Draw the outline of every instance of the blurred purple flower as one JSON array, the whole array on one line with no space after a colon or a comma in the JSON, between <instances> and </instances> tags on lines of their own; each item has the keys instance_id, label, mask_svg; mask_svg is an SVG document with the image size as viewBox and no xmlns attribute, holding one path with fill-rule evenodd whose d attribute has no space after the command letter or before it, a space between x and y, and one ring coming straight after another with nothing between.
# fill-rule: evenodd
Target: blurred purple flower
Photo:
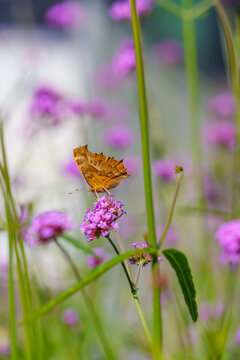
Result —
<instances>
[{"instance_id":1,"label":"blurred purple flower","mask_svg":"<svg viewBox=\"0 0 240 360\"><path fill-rule=\"evenodd\" d=\"M53 239L58 237L64 233L68 230L76 228L76 223L72 222L69 214L65 213L61 213L57 211L49 211L40 214L34 217L31 221L30 225L24 232L24 239L31 248L38 245L43 244Z\"/></svg>"},{"instance_id":2,"label":"blurred purple flower","mask_svg":"<svg viewBox=\"0 0 240 360\"><path fill-rule=\"evenodd\" d=\"M205 195L208 200L215 200L217 198L218 194L218 193L215 182L213 180L210 176L205 176L203 180L204 191Z\"/></svg>"},{"instance_id":3,"label":"blurred purple flower","mask_svg":"<svg viewBox=\"0 0 240 360\"><path fill-rule=\"evenodd\" d=\"M69 326L73 326L77 324L79 321L79 315L77 311L69 308L64 311L62 315L62 319L63 323Z\"/></svg>"},{"instance_id":4,"label":"blurred purple flower","mask_svg":"<svg viewBox=\"0 0 240 360\"><path fill-rule=\"evenodd\" d=\"M141 166L142 162L140 157L131 155L128 155L124 157L124 164L130 175L135 175L139 174L141 170Z\"/></svg>"},{"instance_id":5,"label":"blurred purple flower","mask_svg":"<svg viewBox=\"0 0 240 360\"><path fill-rule=\"evenodd\" d=\"M132 39L125 39L120 46L112 61L112 69L113 73L117 78L121 78L126 76L130 73L136 70L136 61L135 56L134 43Z\"/></svg>"},{"instance_id":6,"label":"blurred purple flower","mask_svg":"<svg viewBox=\"0 0 240 360\"><path fill-rule=\"evenodd\" d=\"M99 67L96 72L95 77L95 83L97 87L97 88L102 89L106 91L112 90L120 84L121 79L115 74L112 62L109 63Z\"/></svg>"},{"instance_id":7,"label":"blurred purple flower","mask_svg":"<svg viewBox=\"0 0 240 360\"><path fill-rule=\"evenodd\" d=\"M117 21L131 21L131 5L129 0L122 0L118 1L115 1L111 6L109 10L109 15L112 20ZM139 17L139 18L143 18L149 15L151 12L153 8L154 4L152 0L136 0L136 6Z\"/></svg>"},{"instance_id":8,"label":"blurred purple flower","mask_svg":"<svg viewBox=\"0 0 240 360\"><path fill-rule=\"evenodd\" d=\"M214 307L213 305L206 302L205 302L201 304L200 309L200 318L204 321L206 322L207 321L210 319L220 319L225 309L225 305L221 302L217 302Z\"/></svg>"},{"instance_id":9,"label":"blurred purple flower","mask_svg":"<svg viewBox=\"0 0 240 360\"><path fill-rule=\"evenodd\" d=\"M66 101L63 96L58 93L50 88L51 87L43 86L42 87L38 87L35 91L33 96L33 100L30 109L30 113L33 118L38 118L45 121L48 125L55 125L61 122L65 117L68 112L68 106Z\"/></svg>"},{"instance_id":10,"label":"blurred purple flower","mask_svg":"<svg viewBox=\"0 0 240 360\"><path fill-rule=\"evenodd\" d=\"M224 263L229 263L233 265L235 265L240 262L240 220L232 220L221 225L215 234L215 236L222 250L221 255L221 262Z\"/></svg>"},{"instance_id":11,"label":"blurred purple flower","mask_svg":"<svg viewBox=\"0 0 240 360\"><path fill-rule=\"evenodd\" d=\"M173 247L175 246L177 237L177 233L170 227L168 230L167 234L164 241L164 244L168 246ZM162 233L163 233L164 227L160 225L158 225L156 231L157 239L160 240Z\"/></svg>"},{"instance_id":12,"label":"blurred purple flower","mask_svg":"<svg viewBox=\"0 0 240 360\"><path fill-rule=\"evenodd\" d=\"M212 97L212 98L209 103L208 107L208 111L212 114L218 117L222 118L226 118L233 117L235 113L236 108L234 96L231 92L221 92Z\"/></svg>"},{"instance_id":13,"label":"blurred purple flower","mask_svg":"<svg viewBox=\"0 0 240 360\"><path fill-rule=\"evenodd\" d=\"M82 224L80 228L81 232L83 232L88 241L91 241L102 236L107 236L110 230L117 229L119 225L115 222L123 215L127 213L122 209L124 205L122 201L113 200L113 195L108 196L104 194L98 201L94 203L94 209L87 209L86 215Z\"/></svg>"},{"instance_id":14,"label":"blurred purple flower","mask_svg":"<svg viewBox=\"0 0 240 360\"><path fill-rule=\"evenodd\" d=\"M83 25L85 18L85 11L83 7L78 2L72 1L63 1L65 2L60 2L53 5L48 9L45 15L45 20L47 24L53 27L63 29L74 29L79 27Z\"/></svg>"},{"instance_id":15,"label":"blurred purple flower","mask_svg":"<svg viewBox=\"0 0 240 360\"><path fill-rule=\"evenodd\" d=\"M129 217L122 217L119 222L119 228L118 232L121 238L125 240L131 238L134 234L136 230L136 225L133 219L128 216Z\"/></svg>"},{"instance_id":16,"label":"blurred purple flower","mask_svg":"<svg viewBox=\"0 0 240 360\"><path fill-rule=\"evenodd\" d=\"M132 256L134 257L129 258L130 263L134 265L140 265L145 266L149 263L152 262L152 256L148 253L143 253L141 254ZM132 246L136 249L143 249L148 247L149 246L148 243L143 241L140 244L136 242L132 243ZM162 259L159 255L158 260L161 261L162 261Z\"/></svg>"},{"instance_id":17,"label":"blurred purple flower","mask_svg":"<svg viewBox=\"0 0 240 360\"><path fill-rule=\"evenodd\" d=\"M166 65L177 65L183 62L183 49L182 45L179 41L172 39L166 39L155 46L153 51L155 60Z\"/></svg>"},{"instance_id":18,"label":"blurred purple flower","mask_svg":"<svg viewBox=\"0 0 240 360\"><path fill-rule=\"evenodd\" d=\"M61 168L61 172L65 175L68 175L75 178L82 178L82 175L74 159L63 164Z\"/></svg>"},{"instance_id":19,"label":"blurred purple flower","mask_svg":"<svg viewBox=\"0 0 240 360\"><path fill-rule=\"evenodd\" d=\"M0 340L0 356L3 357L8 357L6 356L10 355L10 345L8 340L3 338L1 339Z\"/></svg>"},{"instance_id":20,"label":"blurred purple flower","mask_svg":"<svg viewBox=\"0 0 240 360\"><path fill-rule=\"evenodd\" d=\"M128 147L132 144L134 140L134 136L133 133L130 128L125 125L113 125L105 130L102 135L103 140L105 144L112 148L120 149L124 149Z\"/></svg>"},{"instance_id":21,"label":"blurred purple flower","mask_svg":"<svg viewBox=\"0 0 240 360\"><path fill-rule=\"evenodd\" d=\"M107 255L104 248L100 248L94 248L92 249L96 256L91 255L87 255L86 258L87 263L90 268L92 269L103 263L109 259L109 255Z\"/></svg>"},{"instance_id":22,"label":"blurred purple flower","mask_svg":"<svg viewBox=\"0 0 240 360\"><path fill-rule=\"evenodd\" d=\"M153 172L155 176L165 182L171 182L175 181L174 170L175 164L172 160L165 158L161 158L163 159L159 159L153 162Z\"/></svg>"},{"instance_id":23,"label":"blurred purple flower","mask_svg":"<svg viewBox=\"0 0 240 360\"><path fill-rule=\"evenodd\" d=\"M225 146L229 148L229 149L233 149L236 143L236 129L235 125L232 121L228 120L222 120L220 121L212 121L208 123L205 124L203 128L203 137L209 145L214 146Z\"/></svg>"},{"instance_id":24,"label":"blurred purple flower","mask_svg":"<svg viewBox=\"0 0 240 360\"><path fill-rule=\"evenodd\" d=\"M240 344L240 327L239 327L236 333L235 338L235 342L238 344Z\"/></svg>"}]
</instances>

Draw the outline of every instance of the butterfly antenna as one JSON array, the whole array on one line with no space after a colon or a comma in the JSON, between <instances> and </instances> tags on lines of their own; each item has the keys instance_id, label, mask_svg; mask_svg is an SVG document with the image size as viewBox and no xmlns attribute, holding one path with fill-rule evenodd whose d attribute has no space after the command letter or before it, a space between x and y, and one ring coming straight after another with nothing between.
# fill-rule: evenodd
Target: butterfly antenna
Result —
<instances>
[{"instance_id":1,"label":"butterfly antenna","mask_svg":"<svg viewBox=\"0 0 240 360\"><path fill-rule=\"evenodd\" d=\"M85 188L77 188L72 192L67 193L70 195L71 195L75 193L75 192L79 192L80 191L85 190Z\"/></svg>"}]
</instances>

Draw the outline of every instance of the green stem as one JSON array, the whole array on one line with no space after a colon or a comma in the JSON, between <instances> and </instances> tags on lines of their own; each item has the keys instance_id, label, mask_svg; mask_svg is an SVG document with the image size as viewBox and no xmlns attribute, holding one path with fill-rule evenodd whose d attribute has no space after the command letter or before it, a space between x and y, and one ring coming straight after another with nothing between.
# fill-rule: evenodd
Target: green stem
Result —
<instances>
[{"instance_id":1,"label":"green stem","mask_svg":"<svg viewBox=\"0 0 240 360\"><path fill-rule=\"evenodd\" d=\"M152 192L151 169L149 142L148 115L146 92L144 71L142 51L141 38L140 26L138 17L137 13L135 0L131 0L132 21L132 25L134 41L136 61L137 78L138 86L139 108L141 131L142 149L143 163L144 181L146 204L147 216L149 236L150 243L152 248L156 250L157 246L156 242L155 225L154 219L153 198Z\"/></svg>"},{"instance_id":2,"label":"green stem","mask_svg":"<svg viewBox=\"0 0 240 360\"><path fill-rule=\"evenodd\" d=\"M14 289L14 285L13 258L13 239L12 234L9 230L8 234L9 250L9 267L8 284L9 282L8 291L9 312L10 326L10 330L11 352L11 359L13 360L17 360L18 356L17 347L17 338L16 319L15 302ZM0 176L0 185L2 192L2 194L5 199L5 209L6 207L6 199L4 187Z\"/></svg>"},{"instance_id":3,"label":"green stem","mask_svg":"<svg viewBox=\"0 0 240 360\"><path fill-rule=\"evenodd\" d=\"M134 285L129 276L129 274L123 261L122 260L121 264L125 273L127 280L128 280L131 291L138 311L141 322L145 332L147 338L149 343L150 348L153 349L153 342L151 334L148 326L144 317L142 309L140 304L135 285ZM107 239L110 243L117 255L121 255L119 251L112 240L111 239L109 235L106 236Z\"/></svg>"},{"instance_id":4,"label":"green stem","mask_svg":"<svg viewBox=\"0 0 240 360\"><path fill-rule=\"evenodd\" d=\"M158 247L160 249L164 240L166 236L172 220L175 207L177 198L178 196L179 191L181 182L181 179L177 180L177 185L173 200L169 214L167 221L160 239Z\"/></svg>"},{"instance_id":5,"label":"green stem","mask_svg":"<svg viewBox=\"0 0 240 360\"><path fill-rule=\"evenodd\" d=\"M200 165L202 161L201 140L201 118L200 114L199 91L199 83L198 64L197 57L196 34L195 23L193 19L183 19L183 37L184 41L185 61L185 66L187 86L188 102L189 109L190 129L190 133L191 149L194 174L195 186L195 190L203 188L202 181L200 174ZM182 0L183 8L190 8L193 4L193 0Z\"/></svg>"},{"instance_id":6,"label":"green stem","mask_svg":"<svg viewBox=\"0 0 240 360\"><path fill-rule=\"evenodd\" d=\"M142 151L145 197L146 205L149 240L150 244L155 252L153 256L153 326L154 348L156 351L154 355L155 359L161 359L162 347L162 329L161 310L160 295L160 290L156 283L157 255L157 245L155 227L153 203L151 172L150 152L149 147L148 113L146 91L144 71L142 51L141 36L140 25L136 7L136 3L135 0L130 0L131 4L132 26L135 50L136 63L137 79L138 86L139 108L141 132Z\"/></svg>"},{"instance_id":7,"label":"green stem","mask_svg":"<svg viewBox=\"0 0 240 360\"><path fill-rule=\"evenodd\" d=\"M86 305L89 311L90 317L91 315L97 333L107 359L112 360L115 358L113 354L109 345L99 318L92 302L86 291L83 288L81 291ZM78 269L68 253L64 247L59 243L57 239L53 239L69 264L78 282L79 281L81 280L81 277Z\"/></svg>"},{"instance_id":8,"label":"green stem","mask_svg":"<svg viewBox=\"0 0 240 360\"><path fill-rule=\"evenodd\" d=\"M116 239L123 254L124 252L125 254L125 249L120 237L116 230L113 229L112 232ZM126 267L129 274L130 280L131 278L131 282L133 282L133 279L131 269L129 265L129 261L127 260L125 261L124 262Z\"/></svg>"}]
</instances>

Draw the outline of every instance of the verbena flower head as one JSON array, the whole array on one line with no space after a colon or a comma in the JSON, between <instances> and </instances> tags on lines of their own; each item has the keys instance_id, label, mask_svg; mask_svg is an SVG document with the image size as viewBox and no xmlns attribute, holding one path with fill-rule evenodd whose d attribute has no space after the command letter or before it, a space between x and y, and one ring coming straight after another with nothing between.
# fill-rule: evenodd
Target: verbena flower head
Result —
<instances>
[{"instance_id":1,"label":"verbena flower head","mask_svg":"<svg viewBox=\"0 0 240 360\"><path fill-rule=\"evenodd\" d=\"M71 229L75 229L76 225L71 219L69 214L56 211L49 211L40 214L34 217L31 221L30 225L24 232L24 238L27 243L30 247L33 247L47 242L58 237L62 234Z\"/></svg>"},{"instance_id":2,"label":"verbena flower head","mask_svg":"<svg viewBox=\"0 0 240 360\"><path fill-rule=\"evenodd\" d=\"M112 20L117 21L131 21L131 7L130 0L122 0L118 1L115 1L111 6L109 10L109 15ZM139 18L143 18L149 15L151 12L153 8L154 4L152 0L136 0L136 6Z\"/></svg>"},{"instance_id":3,"label":"verbena flower head","mask_svg":"<svg viewBox=\"0 0 240 360\"><path fill-rule=\"evenodd\" d=\"M222 224L219 228L215 234L215 236L222 250L221 255L221 262L224 263L229 263L233 265L235 265L240 262L240 221L239 219L237 220L233 220Z\"/></svg>"},{"instance_id":4,"label":"verbena flower head","mask_svg":"<svg viewBox=\"0 0 240 360\"><path fill-rule=\"evenodd\" d=\"M69 308L64 311L62 315L62 319L63 323L69 326L73 326L77 324L79 321L79 314L76 310L72 309Z\"/></svg>"},{"instance_id":5,"label":"verbena flower head","mask_svg":"<svg viewBox=\"0 0 240 360\"><path fill-rule=\"evenodd\" d=\"M134 255L133 257L129 258L130 263L134 265L140 265L145 266L153 260L151 255L148 253L141 253L143 254ZM144 241L139 244L140 243L136 242L132 243L132 246L136 249L143 249L148 247L149 246L147 242ZM159 256L158 259L159 261L163 259Z\"/></svg>"},{"instance_id":6,"label":"verbena flower head","mask_svg":"<svg viewBox=\"0 0 240 360\"><path fill-rule=\"evenodd\" d=\"M59 123L64 119L66 114L68 111L68 106L63 96L51 88L46 86L43 86L36 89L34 93L32 103L30 109L30 113L33 119L40 119L46 123L46 124L55 125Z\"/></svg>"},{"instance_id":7,"label":"verbena flower head","mask_svg":"<svg viewBox=\"0 0 240 360\"><path fill-rule=\"evenodd\" d=\"M123 209L123 202L119 201L113 200L113 195L108 196L104 194L98 201L94 203L94 209L87 209L86 215L82 224L80 228L81 232L83 232L88 241L91 241L102 236L107 236L110 231L118 228L118 223L116 222L120 217L127 213Z\"/></svg>"},{"instance_id":8,"label":"verbena flower head","mask_svg":"<svg viewBox=\"0 0 240 360\"><path fill-rule=\"evenodd\" d=\"M221 92L215 95L210 101L208 107L208 111L213 115L217 117L224 118L226 118L233 117L235 113L236 107L234 96L231 92Z\"/></svg>"},{"instance_id":9,"label":"verbena flower head","mask_svg":"<svg viewBox=\"0 0 240 360\"><path fill-rule=\"evenodd\" d=\"M135 56L134 43L132 39L125 39L121 45L120 46L112 61L112 70L115 76L116 77L121 78L136 70L136 61Z\"/></svg>"},{"instance_id":10,"label":"verbena flower head","mask_svg":"<svg viewBox=\"0 0 240 360\"><path fill-rule=\"evenodd\" d=\"M157 63L158 62L169 66L173 65L177 65L183 62L183 49L182 44L178 41L174 39L166 39L155 46L153 51L154 53L154 57Z\"/></svg>"},{"instance_id":11,"label":"verbena flower head","mask_svg":"<svg viewBox=\"0 0 240 360\"><path fill-rule=\"evenodd\" d=\"M46 23L53 27L63 29L73 29L77 28L83 24L85 19L85 11L83 7L77 2L73 1L63 1L65 2L60 2L53 5L46 11L45 17Z\"/></svg>"},{"instance_id":12,"label":"verbena flower head","mask_svg":"<svg viewBox=\"0 0 240 360\"><path fill-rule=\"evenodd\" d=\"M99 248L101 247L92 249L96 256L92 255L88 255L87 254L86 259L88 266L92 269L103 263L109 259L109 255L107 255L104 248Z\"/></svg>"},{"instance_id":13,"label":"verbena flower head","mask_svg":"<svg viewBox=\"0 0 240 360\"><path fill-rule=\"evenodd\" d=\"M212 121L204 125L203 132L203 136L207 143L212 146L223 146L228 148L231 149L235 146L236 142L236 129L235 125L232 121L228 120L223 120L219 121Z\"/></svg>"},{"instance_id":14,"label":"verbena flower head","mask_svg":"<svg viewBox=\"0 0 240 360\"><path fill-rule=\"evenodd\" d=\"M153 172L155 176L165 182L171 182L175 181L174 168L175 164L172 160L164 158L163 159L159 159L153 162Z\"/></svg>"},{"instance_id":15,"label":"verbena flower head","mask_svg":"<svg viewBox=\"0 0 240 360\"><path fill-rule=\"evenodd\" d=\"M132 131L128 126L124 125L113 125L105 130L102 135L104 143L110 147L113 148L120 149L124 149L128 147L133 143L134 139L134 135Z\"/></svg>"}]
</instances>

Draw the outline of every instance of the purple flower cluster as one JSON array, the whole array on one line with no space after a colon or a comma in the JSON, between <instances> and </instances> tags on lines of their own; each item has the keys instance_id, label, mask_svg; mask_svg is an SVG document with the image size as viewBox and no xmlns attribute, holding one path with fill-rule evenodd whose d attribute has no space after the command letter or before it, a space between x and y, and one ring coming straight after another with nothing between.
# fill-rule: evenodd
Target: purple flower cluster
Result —
<instances>
[{"instance_id":1,"label":"purple flower cluster","mask_svg":"<svg viewBox=\"0 0 240 360\"><path fill-rule=\"evenodd\" d=\"M171 182L175 181L174 170L175 163L172 160L164 158L163 159L159 159L153 162L153 172L156 177L165 182Z\"/></svg>"},{"instance_id":2,"label":"purple flower cluster","mask_svg":"<svg viewBox=\"0 0 240 360\"><path fill-rule=\"evenodd\" d=\"M113 195L108 196L104 194L98 201L94 203L94 209L87 209L86 215L82 224L80 228L81 232L83 232L88 241L91 241L102 236L107 236L110 230L117 229L118 227L116 220L126 213L123 209L123 201L117 201L113 200Z\"/></svg>"},{"instance_id":3,"label":"purple flower cluster","mask_svg":"<svg viewBox=\"0 0 240 360\"><path fill-rule=\"evenodd\" d=\"M178 41L174 39L167 39L155 45L153 52L156 62L164 64L169 66L181 64L183 60L183 49L182 44Z\"/></svg>"},{"instance_id":4,"label":"purple flower cluster","mask_svg":"<svg viewBox=\"0 0 240 360\"><path fill-rule=\"evenodd\" d=\"M99 248L101 247L92 249L96 256L92 255L87 255L86 258L87 263L90 268L92 269L103 263L109 259L109 255L106 254L104 248Z\"/></svg>"},{"instance_id":5,"label":"purple flower cluster","mask_svg":"<svg viewBox=\"0 0 240 360\"><path fill-rule=\"evenodd\" d=\"M224 146L230 149L231 149L235 146L236 142L236 128L234 123L230 120L222 120L220 121L211 121L204 126L203 131L203 136L207 143L212 146Z\"/></svg>"},{"instance_id":6,"label":"purple flower cluster","mask_svg":"<svg viewBox=\"0 0 240 360\"><path fill-rule=\"evenodd\" d=\"M47 86L43 86L36 89L34 93L32 103L30 109L30 113L33 118L39 118L44 119L48 124L55 125L61 122L65 117L68 110L68 106L66 101L63 96L54 90Z\"/></svg>"},{"instance_id":7,"label":"purple flower cluster","mask_svg":"<svg viewBox=\"0 0 240 360\"><path fill-rule=\"evenodd\" d=\"M222 263L229 263L233 265L235 265L240 262L240 221L239 219L237 220L233 220L222 224L217 231L215 235L216 238L218 242L222 249L221 258Z\"/></svg>"},{"instance_id":8,"label":"purple flower cluster","mask_svg":"<svg viewBox=\"0 0 240 360\"><path fill-rule=\"evenodd\" d=\"M28 245L32 247L48 242L48 241L58 237L64 233L68 230L76 228L76 223L72 222L69 214L56 211L49 211L40 214L33 218L30 225L24 232L24 238Z\"/></svg>"},{"instance_id":9,"label":"purple flower cluster","mask_svg":"<svg viewBox=\"0 0 240 360\"><path fill-rule=\"evenodd\" d=\"M130 263L134 265L140 265L145 266L149 263L152 262L152 256L148 253L141 253L143 254L134 255L133 257L129 258ZM143 249L148 247L148 243L143 241L140 244L136 242L132 243L132 246L136 249ZM158 259L159 261L163 259L159 256Z\"/></svg>"},{"instance_id":10,"label":"purple flower cluster","mask_svg":"<svg viewBox=\"0 0 240 360\"><path fill-rule=\"evenodd\" d=\"M63 1L65 2L60 2L53 5L48 9L45 15L45 20L47 24L55 28L66 29L73 29L77 28L83 24L85 19L85 11L83 7L77 2L73 1Z\"/></svg>"},{"instance_id":11,"label":"purple flower cluster","mask_svg":"<svg viewBox=\"0 0 240 360\"><path fill-rule=\"evenodd\" d=\"M109 147L119 149L124 149L128 147L132 144L134 140L134 136L133 133L129 127L125 125L115 125L108 128L104 131L102 135L104 143L108 145Z\"/></svg>"},{"instance_id":12,"label":"purple flower cluster","mask_svg":"<svg viewBox=\"0 0 240 360\"><path fill-rule=\"evenodd\" d=\"M112 20L117 21L131 21L132 16L131 15L131 7L130 0L122 0L118 1L115 1L111 6L109 10L109 15ZM143 18L149 15L152 11L154 5L153 0L136 0L136 6L139 18Z\"/></svg>"}]
</instances>

